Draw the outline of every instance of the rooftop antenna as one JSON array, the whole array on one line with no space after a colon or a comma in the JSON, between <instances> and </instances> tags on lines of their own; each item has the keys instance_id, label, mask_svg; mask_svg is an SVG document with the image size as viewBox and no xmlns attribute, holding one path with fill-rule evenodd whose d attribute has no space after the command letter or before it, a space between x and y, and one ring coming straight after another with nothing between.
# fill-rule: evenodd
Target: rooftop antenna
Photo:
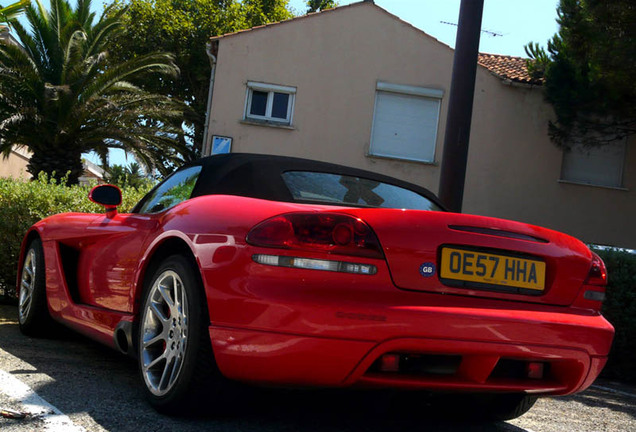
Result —
<instances>
[{"instance_id":1,"label":"rooftop antenna","mask_svg":"<svg viewBox=\"0 0 636 432\"><path fill-rule=\"evenodd\" d=\"M503 37L504 35L505 34L493 31L481 29L480 31L492 37ZM444 21L440 21L440 23L457 27L458 25L459 24L455 23Z\"/></svg>"}]
</instances>

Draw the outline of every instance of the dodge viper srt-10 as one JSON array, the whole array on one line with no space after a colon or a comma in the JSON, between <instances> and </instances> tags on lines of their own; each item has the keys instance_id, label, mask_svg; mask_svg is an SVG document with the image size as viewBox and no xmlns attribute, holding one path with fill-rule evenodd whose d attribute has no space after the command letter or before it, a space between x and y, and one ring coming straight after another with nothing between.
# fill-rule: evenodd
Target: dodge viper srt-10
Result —
<instances>
[{"instance_id":1,"label":"dodge viper srt-10","mask_svg":"<svg viewBox=\"0 0 636 432\"><path fill-rule=\"evenodd\" d=\"M607 278L604 262L579 240L555 231L513 221L447 212L431 191L379 174L321 162L267 155L231 154L203 158L180 168L151 190L128 214L118 213L122 193L113 185L95 186L88 197L106 208L103 214L68 213L51 216L33 225L23 239L17 283L20 330L31 336L49 329L51 319L137 358L144 387L153 407L171 414L192 403L194 397L224 398L223 389L234 381L275 386L382 388L439 391L473 397L481 412L495 418L511 418L527 412L538 396L571 394L585 389L595 380L606 362L615 329L600 314Z\"/></svg>"}]
</instances>

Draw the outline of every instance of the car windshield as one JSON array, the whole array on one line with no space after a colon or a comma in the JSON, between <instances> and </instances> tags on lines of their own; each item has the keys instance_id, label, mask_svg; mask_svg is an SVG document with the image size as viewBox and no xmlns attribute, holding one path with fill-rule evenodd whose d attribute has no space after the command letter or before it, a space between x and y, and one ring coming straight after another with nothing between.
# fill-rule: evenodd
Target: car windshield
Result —
<instances>
[{"instance_id":1,"label":"car windshield","mask_svg":"<svg viewBox=\"0 0 636 432\"><path fill-rule=\"evenodd\" d=\"M443 211L440 207L427 198L413 191L398 186L364 178L327 173L300 171L289 171L282 174L283 179L295 200L300 201L318 202L342 205L352 205L362 207L397 208L422 210Z\"/></svg>"}]
</instances>

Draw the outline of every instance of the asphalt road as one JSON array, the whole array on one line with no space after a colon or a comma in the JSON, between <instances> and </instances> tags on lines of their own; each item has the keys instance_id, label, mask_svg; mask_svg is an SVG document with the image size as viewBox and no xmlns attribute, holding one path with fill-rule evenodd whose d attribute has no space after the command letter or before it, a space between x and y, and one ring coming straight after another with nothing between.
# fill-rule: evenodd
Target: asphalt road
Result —
<instances>
[{"instance_id":1,"label":"asphalt road","mask_svg":"<svg viewBox=\"0 0 636 432\"><path fill-rule=\"evenodd\" d=\"M22 335L18 329L15 306L0 305L0 409L11 409L32 414L23 419L0 418L0 429L4 432L47 431L115 431L119 432L160 431L373 431L414 430L451 431L461 430L476 431L542 432L585 431L636 431L636 388L602 381L583 393L566 397L540 399L530 412L516 420L489 424L469 424L458 420L439 417L428 402L405 404L402 398L399 403L388 394L361 394L342 391L253 390L235 402L236 410L224 417L168 417L157 414L145 401L135 362L118 353L82 337L63 331L53 339L33 339Z\"/></svg>"}]
</instances>

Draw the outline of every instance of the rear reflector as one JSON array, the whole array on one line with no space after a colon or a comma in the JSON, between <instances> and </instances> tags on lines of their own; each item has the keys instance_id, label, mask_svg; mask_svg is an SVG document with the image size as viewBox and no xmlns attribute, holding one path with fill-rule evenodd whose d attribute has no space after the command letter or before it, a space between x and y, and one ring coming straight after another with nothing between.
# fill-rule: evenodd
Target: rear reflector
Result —
<instances>
[{"instance_id":1,"label":"rear reflector","mask_svg":"<svg viewBox=\"0 0 636 432\"><path fill-rule=\"evenodd\" d=\"M282 267L327 271L368 275L373 275L377 273L377 267L373 265L367 264L338 261L284 256L275 255L255 254L252 258L257 263L266 265Z\"/></svg>"},{"instance_id":2,"label":"rear reflector","mask_svg":"<svg viewBox=\"0 0 636 432\"><path fill-rule=\"evenodd\" d=\"M526 373L527 371L527 377L531 379L542 379L544 374L544 364L540 362L531 362L527 364Z\"/></svg>"},{"instance_id":3,"label":"rear reflector","mask_svg":"<svg viewBox=\"0 0 636 432\"><path fill-rule=\"evenodd\" d=\"M586 290L584 293L584 298L588 300L598 301L600 302L604 301L605 297L605 293L603 292L596 291L590 290Z\"/></svg>"},{"instance_id":4,"label":"rear reflector","mask_svg":"<svg viewBox=\"0 0 636 432\"><path fill-rule=\"evenodd\" d=\"M396 354L384 354L380 359L380 363L379 367L380 371L385 372L398 372L400 369L400 355Z\"/></svg>"}]
</instances>

